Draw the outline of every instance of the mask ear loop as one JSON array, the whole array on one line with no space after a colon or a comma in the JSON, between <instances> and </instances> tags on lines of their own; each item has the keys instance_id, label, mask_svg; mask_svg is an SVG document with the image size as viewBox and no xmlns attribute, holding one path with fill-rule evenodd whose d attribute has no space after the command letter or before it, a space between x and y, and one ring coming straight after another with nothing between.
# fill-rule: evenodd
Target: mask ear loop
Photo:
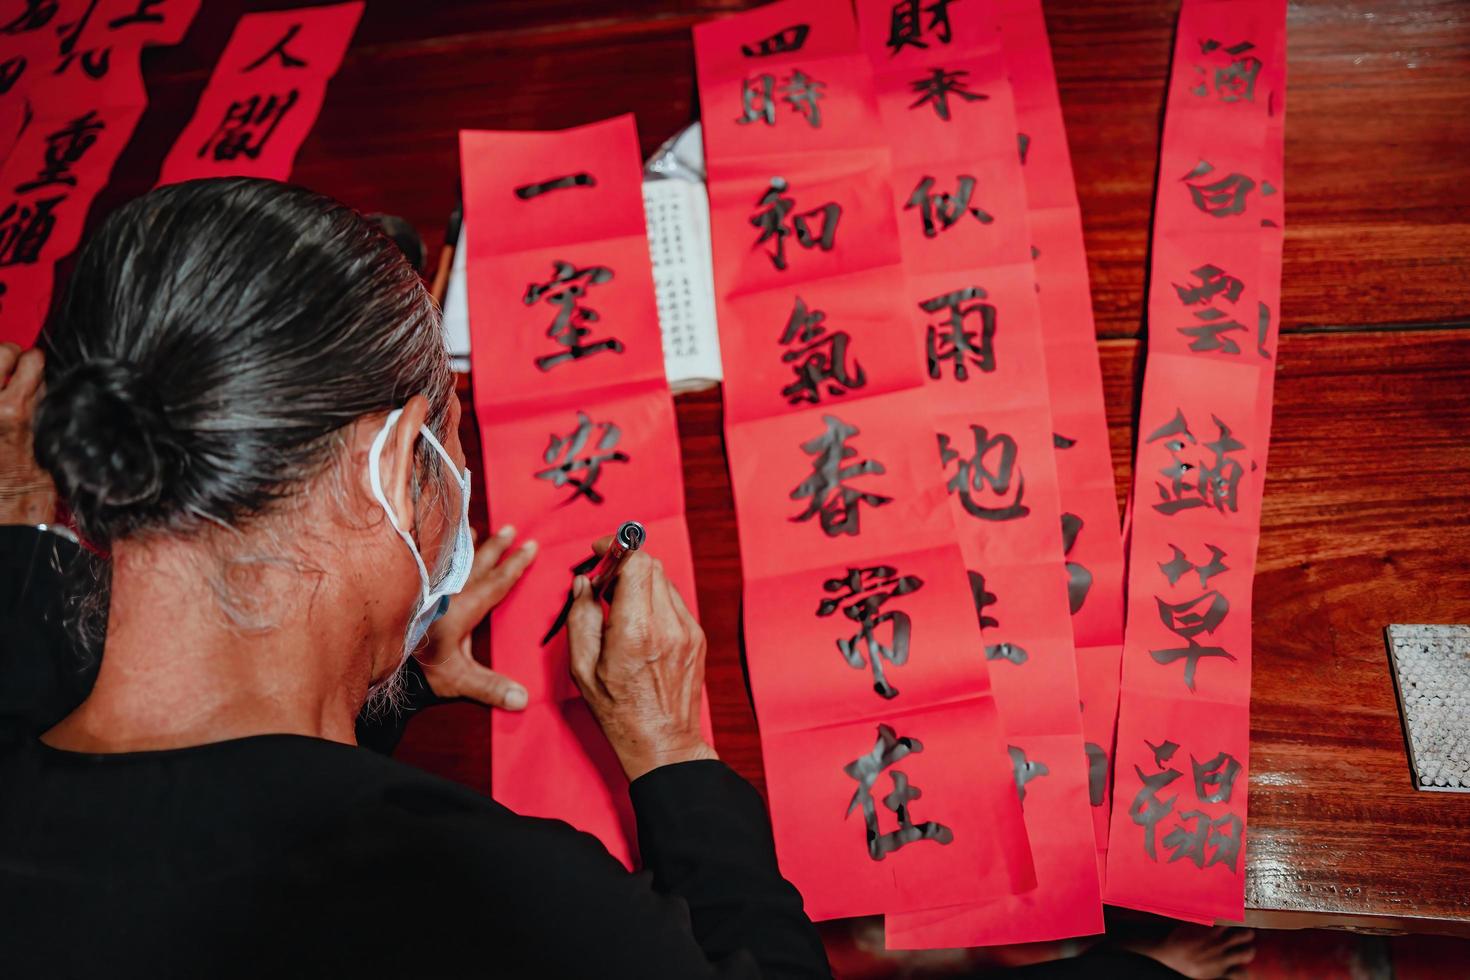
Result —
<instances>
[{"instance_id":1,"label":"mask ear loop","mask_svg":"<svg viewBox=\"0 0 1470 980\"><path fill-rule=\"evenodd\" d=\"M441 457L452 473L457 475L457 487L461 495L461 521L467 521L469 497L470 471L466 468L462 470L457 469L451 456L429 429L421 426L420 433ZM452 652L433 662L426 661L415 654L411 654L421 667L437 667L447 662L453 654ZM437 605L439 609L434 618L439 619L447 609L451 597L448 593L440 594ZM431 597L435 594L426 587L426 595ZM473 561L473 552L471 552L471 564Z\"/></svg>"},{"instance_id":2,"label":"mask ear loop","mask_svg":"<svg viewBox=\"0 0 1470 980\"><path fill-rule=\"evenodd\" d=\"M430 589L428 573L417 546L412 537L399 523L382 487L381 472L381 455L389 431L402 415L402 409L395 409L389 414L371 446L369 471L370 485L375 497L386 513L391 525L400 537L408 546L417 566L421 580L421 600L427 599L430 594Z\"/></svg>"}]
</instances>

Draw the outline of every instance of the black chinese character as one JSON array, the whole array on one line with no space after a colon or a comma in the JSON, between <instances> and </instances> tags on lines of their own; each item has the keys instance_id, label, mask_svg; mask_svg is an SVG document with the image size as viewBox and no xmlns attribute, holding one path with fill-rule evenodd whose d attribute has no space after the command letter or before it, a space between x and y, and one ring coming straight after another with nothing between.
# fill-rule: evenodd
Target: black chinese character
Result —
<instances>
[{"instance_id":1,"label":"black chinese character","mask_svg":"<svg viewBox=\"0 0 1470 980\"><path fill-rule=\"evenodd\" d=\"M556 487L571 485L575 492L562 503L569 504L583 496L594 504L603 504L604 498L594 488L601 475L603 464L610 462L628 462L630 457L625 453L616 449L622 430L612 422L593 423L585 413L578 410L576 428L565 436L550 435L543 458L549 467L535 473L536 478L548 480ZM593 444L593 430L601 431Z\"/></svg>"},{"instance_id":2,"label":"black chinese character","mask_svg":"<svg viewBox=\"0 0 1470 980\"><path fill-rule=\"evenodd\" d=\"M1202 352L1219 351L1228 354L1239 354L1242 348L1228 334L1235 331L1247 332L1248 328L1214 305L1216 296L1234 305L1244 289L1243 282L1215 266L1207 264L1191 271L1191 275L1199 280L1198 285L1189 286L1173 284L1181 303L1186 306L1206 306L1192 314L1199 323L1178 328L1180 333L1192 338L1189 349Z\"/></svg>"},{"instance_id":3,"label":"black chinese character","mask_svg":"<svg viewBox=\"0 0 1470 980\"><path fill-rule=\"evenodd\" d=\"M960 458L959 451L951 448L951 439L946 433L937 434L941 464L947 468L951 462L956 462L956 471L946 484L949 493L958 495L962 507L972 516L987 521L1008 521L1029 515L1030 510L1023 502L1025 478L1016 466L1018 447L1013 437L1002 432L992 436L985 426L970 424L975 449L968 458ZM999 506L988 506L973 495L987 488L1000 499ZM1014 495L1011 494L1013 475L1015 479Z\"/></svg>"},{"instance_id":4,"label":"black chinese character","mask_svg":"<svg viewBox=\"0 0 1470 980\"><path fill-rule=\"evenodd\" d=\"M1200 180L1215 171L1215 166L1201 159L1194 168L1181 179L1188 189L1192 200L1197 209L1215 218L1224 218L1241 214L1245 211L1249 193L1257 187L1256 181L1244 175L1236 173L1208 181ZM1267 184L1262 186L1262 194L1272 193L1274 189Z\"/></svg>"},{"instance_id":5,"label":"black chinese character","mask_svg":"<svg viewBox=\"0 0 1470 980\"><path fill-rule=\"evenodd\" d=\"M1049 767L1043 762L1029 760L1023 749L1013 746L1008 746L1008 751L1012 762L1014 778L1020 800L1024 803L1026 792L1026 785L1033 780L1050 774Z\"/></svg>"},{"instance_id":6,"label":"black chinese character","mask_svg":"<svg viewBox=\"0 0 1470 980\"><path fill-rule=\"evenodd\" d=\"M540 645L544 647L550 642L565 625L575 600L574 593L570 585L562 606L542 640ZM601 560L601 556L594 553L588 557L570 568L570 578L574 581L576 576L589 574L594 570Z\"/></svg>"},{"instance_id":7,"label":"black chinese character","mask_svg":"<svg viewBox=\"0 0 1470 980\"><path fill-rule=\"evenodd\" d=\"M857 624L859 632L851 637L835 641L843 658L853 668L871 667L874 691L887 700L896 697L900 691L888 682L884 674L883 661L902 667L908 659L912 625L909 615L899 610L879 611L890 599L915 592L923 586L923 580L913 575L900 576L892 565L865 568L849 567L844 577L825 580L823 591L839 594L822 599L816 615L828 617L841 608L843 615ZM891 643L885 644L877 638L878 628L891 622Z\"/></svg>"},{"instance_id":8,"label":"black chinese character","mask_svg":"<svg viewBox=\"0 0 1470 980\"><path fill-rule=\"evenodd\" d=\"M1077 562L1068 560L1065 564L1068 580L1068 592L1070 612L1074 615L1079 612L1084 605L1093 583L1094 579L1089 569ZM1064 557L1069 556L1084 525L1083 519L1073 513L1062 513L1061 518L1064 549Z\"/></svg>"},{"instance_id":9,"label":"black chinese character","mask_svg":"<svg viewBox=\"0 0 1470 980\"><path fill-rule=\"evenodd\" d=\"M1196 796L1201 803L1229 803L1233 790L1233 785L1241 770L1241 765L1233 756L1223 751L1202 764L1191 755L1190 759L1192 767Z\"/></svg>"},{"instance_id":10,"label":"black chinese character","mask_svg":"<svg viewBox=\"0 0 1470 980\"><path fill-rule=\"evenodd\" d=\"M23 75L27 66L27 59L21 55L16 55L0 63L0 95L7 94L15 85Z\"/></svg>"},{"instance_id":11,"label":"black chinese character","mask_svg":"<svg viewBox=\"0 0 1470 980\"><path fill-rule=\"evenodd\" d=\"M942 361L952 361L954 378L962 382L968 379L971 362L982 372L994 372L996 365L993 341L996 325L996 306L987 303L966 301L989 298L987 292L981 287L969 287L924 300L918 304L922 312L933 313L943 310L949 312L946 320L936 324L928 324L926 332L926 354L929 377L936 380L942 377ZM976 330L966 330L966 320L972 316L979 319L978 344Z\"/></svg>"},{"instance_id":12,"label":"black chinese character","mask_svg":"<svg viewBox=\"0 0 1470 980\"><path fill-rule=\"evenodd\" d=\"M202 159L210 154L215 161L230 161L242 156L252 160L258 159L272 135L284 117L297 102L299 93L293 89L283 98L272 95L265 97L257 95L230 104L219 126L200 148L196 156Z\"/></svg>"},{"instance_id":13,"label":"black chinese character","mask_svg":"<svg viewBox=\"0 0 1470 980\"><path fill-rule=\"evenodd\" d=\"M829 251L834 247L836 230L842 214L841 206L835 203L828 203L808 211L792 214L795 204L793 199L783 195L789 186L784 178L776 177L771 179L769 188L757 202L757 206L762 209L749 219L750 224L759 230L760 234L753 247L757 247L774 238L775 248L767 253L776 269L784 271L787 267L785 240L788 235L794 234L797 242L803 248Z\"/></svg>"},{"instance_id":14,"label":"black chinese character","mask_svg":"<svg viewBox=\"0 0 1470 980\"><path fill-rule=\"evenodd\" d=\"M514 189L515 196L522 200L530 200L536 197L554 190L582 187L596 187L597 183L594 176L584 171L574 174L552 179L537 183L522 185Z\"/></svg>"},{"instance_id":15,"label":"black chinese character","mask_svg":"<svg viewBox=\"0 0 1470 980\"><path fill-rule=\"evenodd\" d=\"M795 24L758 41L755 45L745 44L741 46L742 53L747 57L754 58L793 53L801 49L807 39L810 29L808 24Z\"/></svg>"},{"instance_id":16,"label":"black chinese character","mask_svg":"<svg viewBox=\"0 0 1470 980\"><path fill-rule=\"evenodd\" d=\"M1218 50L1229 57L1229 63L1223 67L1215 67L1213 73L1213 89L1221 102L1228 103L1243 101L1254 101L1254 86L1264 63L1258 58L1244 53L1254 49L1254 44L1245 41L1224 48L1218 40L1210 39L1200 42L1201 54L1207 57ZM1209 70L1204 66L1195 64L1194 68L1199 74L1199 84L1189 91L1196 96L1205 97L1210 93Z\"/></svg>"},{"instance_id":17,"label":"black chinese character","mask_svg":"<svg viewBox=\"0 0 1470 980\"><path fill-rule=\"evenodd\" d=\"M1186 463L1179 455L1189 446L1197 444L1181 411L1176 409L1176 416L1147 437L1148 444L1163 438L1172 458L1172 464L1158 471L1169 480L1169 485L1155 482L1162 502L1153 505L1155 510L1168 515L1199 507L1213 507L1221 513L1238 511L1238 488L1245 471L1241 463L1228 454L1244 449L1245 445L1234 437L1229 427L1216 416L1210 416L1220 432L1217 439L1202 446L1214 456L1212 465ZM1188 477L1197 471L1194 483Z\"/></svg>"},{"instance_id":18,"label":"black chinese character","mask_svg":"<svg viewBox=\"0 0 1470 980\"><path fill-rule=\"evenodd\" d=\"M66 199L64 194L25 203L13 202L0 212L0 268L21 264L35 264L54 229L57 219L53 212L55 206Z\"/></svg>"},{"instance_id":19,"label":"black chinese character","mask_svg":"<svg viewBox=\"0 0 1470 980\"><path fill-rule=\"evenodd\" d=\"M850 337L846 331L828 331L823 324L826 314L820 310L809 310L799 295L779 343L789 346L798 345L782 354L783 363L791 364L797 379L784 387L781 393L791 405L820 403L823 391L837 397L865 385L866 377L861 365L854 359L849 364L848 351Z\"/></svg>"},{"instance_id":20,"label":"black chinese character","mask_svg":"<svg viewBox=\"0 0 1470 980\"><path fill-rule=\"evenodd\" d=\"M886 43L893 55L897 55L906 45L925 50L929 45L923 38L926 31L933 32L940 44L949 44L953 38L948 8L954 0L933 0L926 4L919 0L901 0L892 7L890 19L890 33ZM923 21L922 14L929 14L927 24Z\"/></svg>"},{"instance_id":21,"label":"black chinese character","mask_svg":"<svg viewBox=\"0 0 1470 980\"><path fill-rule=\"evenodd\" d=\"M1171 768L1152 775L1146 775L1140 767L1135 766L1135 771L1143 785L1130 805L1129 814L1134 823L1145 828L1144 851L1151 858L1157 861L1155 832L1157 825L1173 810L1177 795L1166 800L1159 800L1158 792L1180 777L1181 773Z\"/></svg>"},{"instance_id":22,"label":"black chinese character","mask_svg":"<svg viewBox=\"0 0 1470 980\"><path fill-rule=\"evenodd\" d=\"M1025 649L1015 644L1004 642L1004 643L985 645L984 650L986 661L1006 661L1018 666L1022 665L1028 661L1029 655Z\"/></svg>"},{"instance_id":23,"label":"black chinese character","mask_svg":"<svg viewBox=\"0 0 1470 980\"><path fill-rule=\"evenodd\" d=\"M927 821L916 825L911 821L908 804L922 797L920 790L909 784L906 774L896 769L889 773L895 789L883 799L883 804L897 815L898 830L880 835L876 803L871 792L880 774L910 754L922 752L924 747L918 739L897 736L893 728L885 724L878 724L878 740L872 750L844 767L844 772L859 783L844 816L850 816L854 809L861 805L866 825L866 836L869 855L874 861L881 861L890 853L916 841L931 840L943 845L951 844L955 836L950 828L934 821Z\"/></svg>"},{"instance_id":24,"label":"black chinese character","mask_svg":"<svg viewBox=\"0 0 1470 980\"><path fill-rule=\"evenodd\" d=\"M1088 742L1083 745L1088 762L1089 804L1094 807L1101 807L1105 804L1108 780L1109 762L1107 754L1098 744Z\"/></svg>"},{"instance_id":25,"label":"black chinese character","mask_svg":"<svg viewBox=\"0 0 1470 980\"><path fill-rule=\"evenodd\" d=\"M1182 858L1187 859L1199 869L1222 862L1235 872L1239 848L1243 838L1243 822L1234 814L1228 814L1212 822L1204 811L1194 810L1180 813L1178 818L1180 823L1164 837L1163 845L1173 850L1168 859L1171 863ZM1207 848L1213 848L1213 854L1206 855Z\"/></svg>"},{"instance_id":26,"label":"black chinese character","mask_svg":"<svg viewBox=\"0 0 1470 980\"><path fill-rule=\"evenodd\" d=\"M742 125L761 121L770 127L776 124L776 104L778 92L780 101L784 101L813 128L821 128L820 99L824 97L825 83L812 79L799 70L793 70L782 82L778 91L775 76L765 73L742 83L742 115L735 120Z\"/></svg>"},{"instance_id":27,"label":"black chinese character","mask_svg":"<svg viewBox=\"0 0 1470 980\"><path fill-rule=\"evenodd\" d=\"M984 612L988 606L996 604L998 600L996 594L988 591L984 575L978 571L968 570L967 574L971 589L972 598L981 630L999 627L999 621L994 617Z\"/></svg>"},{"instance_id":28,"label":"black chinese character","mask_svg":"<svg viewBox=\"0 0 1470 980\"><path fill-rule=\"evenodd\" d=\"M137 6L133 12L114 19L108 22L108 29L114 30L140 23L165 23L165 14L154 12L153 8L162 6L167 0L137 0Z\"/></svg>"},{"instance_id":29,"label":"black chinese character","mask_svg":"<svg viewBox=\"0 0 1470 980\"><path fill-rule=\"evenodd\" d=\"M61 57L52 74L61 74L76 60L80 58L82 69L90 78L99 79L107 75L110 59L110 49L96 50L88 50L78 53L75 49L77 42L95 10L98 0L89 0L86 10L77 20L71 23L58 25L57 32L62 39L57 51Z\"/></svg>"},{"instance_id":30,"label":"black chinese character","mask_svg":"<svg viewBox=\"0 0 1470 980\"><path fill-rule=\"evenodd\" d=\"M298 23L291 26L278 42L257 59L243 68L242 73L251 72L261 67L273 57L279 58L281 68L302 68L307 66L307 61L290 53L287 49L288 44L297 36L303 25Z\"/></svg>"},{"instance_id":31,"label":"black chinese character","mask_svg":"<svg viewBox=\"0 0 1470 980\"><path fill-rule=\"evenodd\" d=\"M982 224L991 224L994 220L993 216L979 208L970 206L970 200L976 185L976 179L969 175L958 175L958 188L954 195L943 192L933 193L934 177L925 176L917 185L904 206L904 210L920 208L925 238L935 238L941 231L951 229L967 212Z\"/></svg>"},{"instance_id":32,"label":"black chinese character","mask_svg":"<svg viewBox=\"0 0 1470 980\"><path fill-rule=\"evenodd\" d=\"M1181 549L1174 545L1170 545L1173 554L1169 562L1159 563L1159 567L1166 577L1170 585L1176 585L1182 577L1190 572L1198 573L1201 588L1207 588L1210 578L1229 570L1222 560L1226 555L1223 550L1213 545L1205 543L1211 554L1209 561L1202 565L1197 565L1189 560Z\"/></svg>"},{"instance_id":33,"label":"black chinese character","mask_svg":"<svg viewBox=\"0 0 1470 980\"><path fill-rule=\"evenodd\" d=\"M47 25L54 17L59 9L59 0L24 0L25 8L21 13L0 28L0 32L11 35L31 32Z\"/></svg>"},{"instance_id":34,"label":"black chinese character","mask_svg":"<svg viewBox=\"0 0 1470 980\"><path fill-rule=\"evenodd\" d=\"M590 286L606 283L614 278L613 270L603 266L579 267L558 259L553 262L554 274L548 282L528 284L522 302L529 307L543 299L558 310L545 335L567 349L561 352L536 358L535 365L543 373L562 363L576 360L605 351L621 353L625 347L616 337L583 344L592 331L585 325L598 322L600 318L596 310L581 306L580 302Z\"/></svg>"},{"instance_id":35,"label":"black chinese character","mask_svg":"<svg viewBox=\"0 0 1470 980\"><path fill-rule=\"evenodd\" d=\"M17 193L24 193L46 187L58 185L75 188L78 179L70 170L95 143L98 135L105 127L94 109L73 120L58 130L48 135L44 166L34 179L18 185L15 189Z\"/></svg>"},{"instance_id":36,"label":"black chinese character","mask_svg":"<svg viewBox=\"0 0 1470 980\"><path fill-rule=\"evenodd\" d=\"M1187 689L1195 691L1195 677L1199 660L1206 658L1223 658L1233 662L1237 659L1222 647L1204 645L1198 642L1198 636L1204 632L1213 635L1228 613L1230 608L1228 598L1217 590L1209 590L1198 596L1178 603L1170 603L1155 595L1160 622L1178 637L1187 641L1188 646L1149 651L1152 657L1160 665L1169 665L1181 659L1186 661L1183 676Z\"/></svg>"},{"instance_id":37,"label":"black chinese character","mask_svg":"<svg viewBox=\"0 0 1470 980\"><path fill-rule=\"evenodd\" d=\"M845 481L867 474L881 475L887 471L881 462L870 460L844 465L844 461L859 454L846 445L848 439L859 434L859 430L832 415L824 415L825 433L801 445L802 452L814 457L811 474L789 493L791 500L811 499L805 511L788 519L793 522L805 522L818 515L823 532L830 537L859 534L859 504L879 507L891 502L893 498L845 486Z\"/></svg>"},{"instance_id":38,"label":"black chinese character","mask_svg":"<svg viewBox=\"0 0 1470 980\"><path fill-rule=\"evenodd\" d=\"M970 92L964 79L969 71L946 71L941 68L933 68L928 76L911 82L910 87L920 97L908 107L914 110L931 103L939 118L947 122L951 119L949 96L953 95L967 102L987 100L987 95Z\"/></svg>"}]
</instances>

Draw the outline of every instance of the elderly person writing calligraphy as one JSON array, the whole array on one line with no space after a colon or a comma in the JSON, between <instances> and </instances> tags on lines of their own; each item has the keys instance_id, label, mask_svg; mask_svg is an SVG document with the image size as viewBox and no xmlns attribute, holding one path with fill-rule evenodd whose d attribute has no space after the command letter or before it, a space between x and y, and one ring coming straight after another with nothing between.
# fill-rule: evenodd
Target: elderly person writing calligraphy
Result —
<instances>
[{"instance_id":1,"label":"elderly person writing calligraphy","mask_svg":"<svg viewBox=\"0 0 1470 980\"><path fill-rule=\"evenodd\" d=\"M699 732L704 635L654 558L628 561L607 617L579 578L569 624L573 674L628 775L647 872L630 876L596 840L559 822L521 817L477 794L356 747L357 720L367 702L469 695L512 709L525 705L524 689L472 662L468 633L535 553L503 532L474 552L466 517L471 483L457 435L459 411L432 301L395 247L344 206L299 189L257 180L217 180L157 189L114 213L85 248L50 334L43 395L39 355L0 347L7 412L35 409L34 449L87 545L105 555L80 614L106 614L100 668L85 700L48 717L44 690L87 686L65 640L34 581L50 564L17 556L38 549L91 562L57 537L7 527L6 563L31 570L0 602L10 621L0 663L0 976L465 976L730 977L827 975L826 960L796 891L780 877L759 796L719 760ZM7 499L27 524L46 521L46 481L33 481ZM26 653L50 643L51 659L39 669ZM416 651L435 666L401 668Z\"/></svg>"}]
</instances>

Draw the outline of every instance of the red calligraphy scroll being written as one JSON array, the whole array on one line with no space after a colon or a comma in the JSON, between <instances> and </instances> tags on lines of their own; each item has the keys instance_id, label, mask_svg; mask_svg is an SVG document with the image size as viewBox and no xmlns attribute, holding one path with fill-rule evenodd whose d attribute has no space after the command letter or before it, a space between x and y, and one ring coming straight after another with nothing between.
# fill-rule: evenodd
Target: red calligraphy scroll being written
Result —
<instances>
[{"instance_id":1,"label":"red calligraphy scroll being written","mask_svg":"<svg viewBox=\"0 0 1470 980\"><path fill-rule=\"evenodd\" d=\"M1028 891L1036 882L974 604L936 443L940 424L926 388L922 338L910 309L893 201L894 172L871 73L848 5L790 0L694 29L709 177L729 457L745 577L745 653L760 730L778 857L815 919L966 905Z\"/></svg>"},{"instance_id":2,"label":"red calligraphy scroll being written","mask_svg":"<svg viewBox=\"0 0 1470 980\"><path fill-rule=\"evenodd\" d=\"M165 159L159 179L160 185L207 177L250 176L282 180L289 176L297 153L321 110L329 80L338 71L363 10L363 0L338 5L250 14L241 18L210 78L194 114Z\"/></svg>"},{"instance_id":3,"label":"red calligraphy scroll being written","mask_svg":"<svg viewBox=\"0 0 1470 980\"><path fill-rule=\"evenodd\" d=\"M1018 795L1022 800L1038 884L1031 892L978 904L887 916L889 947L932 947L1027 942L1102 931L1102 918L1067 589L1046 346L1034 272L1018 132L997 8L993 4L939 5L926 11L881 0L859 0L858 14L863 44L876 77L881 120L894 158L893 198L907 283L903 301L909 325L924 351L927 396L939 419L936 449L967 571Z\"/></svg>"},{"instance_id":4,"label":"red calligraphy scroll being written","mask_svg":"<svg viewBox=\"0 0 1470 980\"><path fill-rule=\"evenodd\" d=\"M573 575L591 569L590 542L631 518L645 523L650 547L691 609L695 603L693 567L683 513L682 467L672 400L667 387L643 209L637 135L632 115L562 132L461 132L460 147L468 246L467 273L475 412L480 425L491 525L510 525L541 546L534 562L491 620L492 655L496 669L526 684L530 704L523 712L494 712L492 727L492 787L494 798L523 814L559 818L596 835L630 867L636 860L636 838L625 776L569 674L566 631L554 629L569 598Z\"/></svg>"},{"instance_id":5,"label":"red calligraphy scroll being written","mask_svg":"<svg viewBox=\"0 0 1470 980\"><path fill-rule=\"evenodd\" d=\"M51 306L55 264L77 248L93 198L102 190L147 105L140 61L143 46L179 43L198 10L200 0L62 0L57 3L10 5L0 26L0 218L0 340L28 346L37 338Z\"/></svg>"},{"instance_id":6,"label":"red calligraphy scroll being written","mask_svg":"<svg viewBox=\"0 0 1470 980\"><path fill-rule=\"evenodd\" d=\"M1258 540L1275 364L1283 216L1282 189L1286 33L1284 0L1185 0L1180 15L1168 94L1156 205L1149 304L1149 351L1138 430L1130 548L1127 622L1105 898L1112 903L1202 922L1242 920L1247 828L1252 579Z\"/></svg>"}]
</instances>

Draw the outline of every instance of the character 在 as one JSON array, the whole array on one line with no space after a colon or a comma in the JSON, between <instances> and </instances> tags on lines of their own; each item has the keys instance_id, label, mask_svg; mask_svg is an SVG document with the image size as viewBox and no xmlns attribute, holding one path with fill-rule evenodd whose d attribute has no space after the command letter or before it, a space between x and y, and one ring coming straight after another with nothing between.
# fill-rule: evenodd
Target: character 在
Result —
<instances>
[{"instance_id":1,"label":"character \u5728","mask_svg":"<svg viewBox=\"0 0 1470 980\"><path fill-rule=\"evenodd\" d=\"M994 345L997 312L995 306L981 301L989 297L981 287L968 287L923 300L917 305L925 313L945 313L944 319L926 326L926 361L929 376L937 381L944 375L944 363L949 361L955 380L962 382L968 380L972 366L983 372L995 371L996 364ZM978 329L971 329L971 320Z\"/></svg>"},{"instance_id":2,"label":"character \u5728","mask_svg":"<svg viewBox=\"0 0 1470 980\"><path fill-rule=\"evenodd\" d=\"M543 301L555 308L556 313L545 335L566 349L558 352L537 357L534 363L539 370L546 372L563 363L576 361L606 351L621 353L624 349L623 343L614 337L588 342L591 331L589 325L600 322L599 312L581 303L591 287L609 282L614 278L613 270L604 266L579 267L569 262L554 260L552 278L544 282L528 284L521 300L528 307Z\"/></svg>"},{"instance_id":3,"label":"character \u5728","mask_svg":"<svg viewBox=\"0 0 1470 980\"><path fill-rule=\"evenodd\" d=\"M26 193L48 187L59 186L73 188L77 186L77 177L72 170L97 141L99 135L105 128L105 123L99 119L95 110L90 110L48 135L43 167L34 178L15 187L16 193Z\"/></svg>"},{"instance_id":4,"label":"character \u5728","mask_svg":"<svg viewBox=\"0 0 1470 980\"><path fill-rule=\"evenodd\" d=\"M945 486L950 494L957 496L963 509L974 518L990 521L1007 521L1025 517L1031 510L1023 502L1025 480L1017 465L1018 446L1013 437L1003 433L991 434L985 426L970 424L974 448L969 457L962 457L960 451L953 448L949 434L938 433L938 444L941 463L947 470L952 462L956 470Z\"/></svg>"},{"instance_id":5,"label":"character \u5728","mask_svg":"<svg viewBox=\"0 0 1470 980\"><path fill-rule=\"evenodd\" d=\"M982 224L991 224L994 220L992 215L970 203L976 184L976 178L970 175L957 175L957 190L953 194L933 191L935 178L928 176L923 177L911 194L904 206L904 210L920 209L924 237L934 238L942 231L947 231L968 214Z\"/></svg>"},{"instance_id":6,"label":"character \u5728","mask_svg":"<svg viewBox=\"0 0 1470 980\"><path fill-rule=\"evenodd\" d=\"M1263 66L1261 59L1247 53L1256 47L1251 42L1243 41L1227 47L1214 38L1200 41L1201 56L1208 64L1193 66L1198 75L1198 82L1190 91L1194 96L1207 97L1213 92L1221 103L1255 102L1255 85Z\"/></svg>"},{"instance_id":7,"label":"character \u5728","mask_svg":"<svg viewBox=\"0 0 1470 980\"><path fill-rule=\"evenodd\" d=\"M550 481L556 487L571 486L574 492L562 504L568 504L583 498L594 504L601 504L605 500L595 487L601 476L604 465L611 462L626 463L630 458L628 454L616 448L621 438L621 429L612 422L593 422L587 414L578 410L576 427L566 435L551 435L543 455L547 467L535 473L536 478Z\"/></svg>"},{"instance_id":8,"label":"character \u5728","mask_svg":"<svg viewBox=\"0 0 1470 980\"><path fill-rule=\"evenodd\" d=\"M845 662L854 669L871 668L874 691L886 700L896 697L899 692L886 678L883 663L902 666L908 662L913 621L905 611L883 607L892 600L917 591L925 583L916 575L900 575L893 566L882 565L871 567L849 567L843 577L825 580L823 590L832 594L821 600L816 614L821 617L831 616L839 610L856 625L858 632L851 637L837 639L837 646ZM878 636L885 624L889 626L890 642L881 641Z\"/></svg>"},{"instance_id":9,"label":"character \u5728","mask_svg":"<svg viewBox=\"0 0 1470 980\"><path fill-rule=\"evenodd\" d=\"M919 96L909 107L911 111L929 105L940 119L947 122L952 119L949 97L953 96L965 102L983 101L989 99L987 95L970 91L966 78L970 72L962 70L947 71L942 68L933 68L927 75L910 83L910 89Z\"/></svg>"},{"instance_id":10,"label":"character \u5728","mask_svg":"<svg viewBox=\"0 0 1470 980\"><path fill-rule=\"evenodd\" d=\"M305 59L289 52L289 45L298 35L303 25L298 23L292 25L269 49L244 67L242 73L252 72L275 60L280 68L291 69L307 68L308 63Z\"/></svg>"},{"instance_id":11,"label":"character \u5728","mask_svg":"<svg viewBox=\"0 0 1470 980\"><path fill-rule=\"evenodd\" d=\"M812 457L812 473L789 493L791 500L809 499L806 510L788 519L793 522L805 522L816 516L824 533L829 537L860 533L860 505L880 507L891 503L893 498L847 486L848 481L864 475L880 475L886 472L882 463L874 460L848 463L859 452L847 445L848 440L860 433L858 429L831 415L823 415L825 432L800 446L802 451Z\"/></svg>"},{"instance_id":12,"label":"character \u5728","mask_svg":"<svg viewBox=\"0 0 1470 980\"><path fill-rule=\"evenodd\" d=\"M891 767L906 757L923 751L923 744L916 738L898 736L892 727L879 723L877 740L874 749L843 767L844 772L859 783L848 805L846 816L861 806L865 821L868 853L873 861L882 861L889 854L917 841L933 841L943 846L952 843L955 837L951 828L932 820L914 824L909 805L923 796L917 786L911 785L906 774ZM894 788L883 799L884 806L896 815L897 829L882 834L873 788L883 771L888 771Z\"/></svg>"},{"instance_id":13,"label":"character \u5728","mask_svg":"<svg viewBox=\"0 0 1470 980\"><path fill-rule=\"evenodd\" d=\"M835 238L842 211L842 207L833 201L810 210L795 213L795 199L786 195L789 185L784 178L776 177L771 179L769 187L756 204L760 210L748 220L760 233L753 247L757 248L770 241L774 245L766 251L775 268L783 271L787 269L786 238L793 235L801 248L831 251L835 244Z\"/></svg>"},{"instance_id":14,"label":"character \u5728","mask_svg":"<svg viewBox=\"0 0 1470 980\"><path fill-rule=\"evenodd\" d=\"M209 157L216 161L228 161L243 157L252 160L258 159L279 125L298 101L299 91L292 89L284 95L254 95L242 100L231 101L220 124L200 148L196 155L200 159Z\"/></svg>"},{"instance_id":15,"label":"character \u5728","mask_svg":"<svg viewBox=\"0 0 1470 980\"><path fill-rule=\"evenodd\" d=\"M1241 462L1231 455L1246 448L1233 434L1228 425L1216 416L1211 417L1218 430L1217 438L1200 446L1181 410L1177 409L1174 418L1150 434L1145 442L1151 444L1160 440L1171 456L1171 464L1158 471L1168 482L1155 482L1161 502L1153 504L1154 510L1167 515L1202 507L1213 508L1221 513L1238 511L1238 489L1245 470ZM1180 455L1195 446L1208 450L1212 458L1189 462Z\"/></svg>"},{"instance_id":16,"label":"character \u5728","mask_svg":"<svg viewBox=\"0 0 1470 980\"><path fill-rule=\"evenodd\" d=\"M928 49L930 38L941 44L949 44L953 37L949 9L954 0L900 0L891 7L889 36L886 42L892 56L896 55L906 47Z\"/></svg>"},{"instance_id":17,"label":"character \u5728","mask_svg":"<svg viewBox=\"0 0 1470 980\"><path fill-rule=\"evenodd\" d=\"M782 362L791 365L796 379L782 389L781 393L791 405L819 403L824 394L838 396L866 385L866 376L860 364L849 356L850 337L846 331L829 331L824 324L826 313L820 310L810 309L799 295L779 342L790 348L782 354Z\"/></svg>"}]
</instances>

